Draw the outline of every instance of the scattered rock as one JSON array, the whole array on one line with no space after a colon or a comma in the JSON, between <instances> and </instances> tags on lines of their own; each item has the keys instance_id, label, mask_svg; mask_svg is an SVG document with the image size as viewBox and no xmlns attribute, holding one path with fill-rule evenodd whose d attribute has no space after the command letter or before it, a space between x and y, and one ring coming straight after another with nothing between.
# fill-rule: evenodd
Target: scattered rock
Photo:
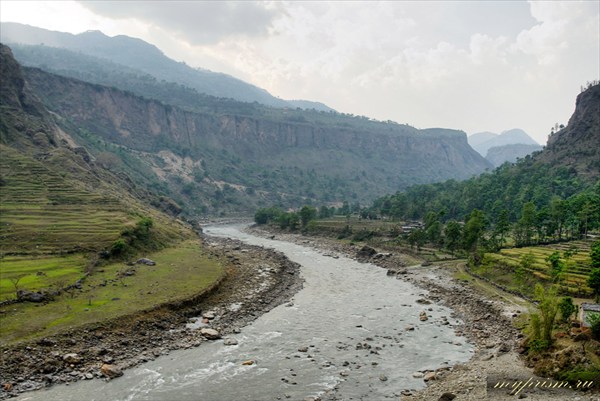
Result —
<instances>
[{"instance_id":1,"label":"scattered rock","mask_svg":"<svg viewBox=\"0 0 600 401\"><path fill-rule=\"evenodd\" d=\"M74 353L68 353L70 354L65 354L62 359L63 359L64 362L71 364L78 364L81 362L81 358L78 354Z\"/></svg>"},{"instance_id":2,"label":"scattered rock","mask_svg":"<svg viewBox=\"0 0 600 401\"><path fill-rule=\"evenodd\" d=\"M145 258L141 258L136 261L136 264L142 264L150 266L152 266L156 265L156 262L152 260Z\"/></svg>"},{"instance_id":3,"label":"scattered rock","mask_svg":"<svg viewBox=\"0 0 600 401\"><path fill-rule=\"evenodd\" d=\"M299 348L298 347L298 352L306 352L308 351L308 347L304 346Z\"/></svg>"},{"instance_id":4,"label":"scattered rock","mask_svg":"<svg viewBox=\"0 0 600 401\"><path fill-rule=\"evenodd\" d=\"M357 253L357 257L362 258L369 258L377 254L377 251L371 247L364 245Z\"/></svg>"},{"instance_id":5,"label":"scattered rock","mask_svg":"<svg viewBox=\"0 0 600 401\"><path fill-rule=\"evenodd\" d=\"M33 292L25 290L18 290L16 296L17 294L17 299L20 301L24 301L38 303L48 300L48 295L44 293L40 292Z\"/></svg>"},{"instance_id":6,"label":"scattered rock","mask_svg":"<svg viewBox=\"0 0 600 401\"><path fill-rule=\"evenodd\" d=\"M412 377L415 378L423 378L424 376L425 375L421 372L416 372L412 374Z\"/></svg>"},{"instance_id":7,"label":"scattered rock","mask_svg":"<svg viewBox=\"0 0 600 401\"><path fill-rule=\"evenodd\" d=\"M424 375L423 380L426 382L430 381L438 379L437 378L437 374L434 372L429 372Z\"/></svg>"},{"instance_id":8,"label":"scattered rock","mask_svg":"<svg viewBox=\"0 0 600 401\"><path fill-rule=\"evenodd\" d=\"M448 392L444 393L443 393L441 397L437 400L440 401L451 401L455 399L456 397L456 395L452 393Z\"/></svg>"},{"instance_id":9,"label":"scattered rock","mask_svg":"<svg viewBox=\"0 0 600 401\"><path fill-rule=\"evenodd\" d=\"M232 338L227 338L225 339L224 340L224 345L230 346L237 345L238 343L238 341L236 339Z\"/></svg>"},{"instance_id":10,"label":"scattered rock","mask_svg":"<svg viewBox=\"0 0 600 401\"><path fill-rule=\"evenodd\" d=\"M203 328L200 330L200 334L204 337L210 340L215 340L220 338L220 334L217 330L208 328Z\"/></svg>"},{"instance_id":11,"label":"scattered rock","mask_svg":"<svg viewBox=\"0 0 600 401\"><path fill-rule=\"evenodd\" d=\"M386 376L383 374L382 373L379 377L379 380L382 381L386 381L388 380L387 376Z\"/></svg>"},{"instance_id":12,"label":"scattered rock","mask_svg":"<svg viewBox=\"0 0 600 401\"><path fill-rule=\"evenodd\" d=\"M253 360L247 360L242 362L242 365L251 366L249 365L254 365L255 363L255 361Z\"/></svg>"},{"instance_id":13,"label":"scattered rock","mask_svg":"<svg viewBox=\"0 0 600 401\"><path fill-rule=\"evenodd\" d=\"M216 316L216 312L214 311L208 311L202 314L203 319L204 318L210 320L214 319Z\"/></svg>"},{"instance_id":14,"label":"scattered rock","mask_svg":"<svg viewBox=\"0 0 600 401\"><path fill-rule=\"evenodd\" d=\"M122 370L117 366L115 365L107 364L103 364L100 370L102 374L110 379L111 379L122 376L123 374Z\"/></svg>"}]
</instances>

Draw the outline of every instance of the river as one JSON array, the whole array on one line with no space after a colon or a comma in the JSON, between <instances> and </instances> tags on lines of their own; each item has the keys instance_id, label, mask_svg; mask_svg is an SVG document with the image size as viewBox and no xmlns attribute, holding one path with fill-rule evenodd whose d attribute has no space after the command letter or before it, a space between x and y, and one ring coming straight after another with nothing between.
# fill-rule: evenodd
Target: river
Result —
<instances>
[{"instance_id":1,"label":"river","mask_svg":"<svg viewBox=\"0 0 600 401\"><path fill-rule=\"evenodd\" d=\"M126 371L123 377L107 382L99 380L81 381L68 386L62 385L21 395L18 400L61 401L107 401L144 400L167 401L223 401L302 400L308 396L315 396L334 388L340 400L374 400L397 399L403 389L419 389L425 385L422 378L413 377L414 372L434 369L466 361L472 356L473 350L464 337L457 337L452 327L459 322L450 317L451 309L434 304L422 305L415 302L427 292L411 284L386 275L386 270L370 264L363 264L341 256L336 259L311 248L287 242L262 238L243 232L240 225L206 227L204 231L207 235L234 238L249 244L276 249L301 266L301 274L305 281L304 288L295 295L291 303L278 306L232 336L238 340L238 346L224 346L222 340L205 343L197 348L176 351ZM426 310L428 321L419 321L419 313ZM446 316L451 325L442 325L442 316ZM241 365L246 360L256 361L253 365Z\"/></svg>"}]
</instances>

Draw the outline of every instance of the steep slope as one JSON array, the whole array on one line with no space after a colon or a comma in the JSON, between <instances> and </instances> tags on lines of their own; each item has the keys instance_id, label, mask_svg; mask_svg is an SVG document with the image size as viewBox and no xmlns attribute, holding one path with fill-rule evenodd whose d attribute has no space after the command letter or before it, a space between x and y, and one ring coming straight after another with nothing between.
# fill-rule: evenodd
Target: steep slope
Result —
<instances>
[{"instance_id":1,"label":"steep slope","mask_svg":"<svg viewBox=\"0 0 600 401\"><path fill-rule=\"evenodd\" d=\"M577 96L575 111L566 127L550 136L545 150L538 159L547 163L564 165L576 169L580 175L588 179L598 179L600 172L600 85L596 83Z\"/></svg>"},{"instance_id":2,"label":"steep slope","mask_svg":"<svg viewBox=\"0 0 600 401\"><path fill-rule=\"evenodd\" d=\"M409 126L371 121L365 118L328 113L248 109L248 113L192 112L135 96L122 91L49 74L37 69L26 69L26 80L48 108L61 117L59 123L74 132L78 129L77 139L95 154L108 153L119 158L120 169L133 175L134 180L174 196L192 213L250 211L257 206L280 202L293 207L308 201L329 202L347 200L365 201L385 192L394 191L412 184L454 178L462 179L478 173L491 166L469 147L463 132L442 129L418 130Z\"/></svg>"},{"instance_id":3,"label":"steep slope","mask_svg":"<svg viewBox=\"0 0 600 401\"><path fill-rule=\"evenodd\" d=\"M23 77L21 69L6 46L0 45L0 61L2 79L0 83L0 101L1 203L0 248L3 254L33 255L81 252L93 254L110 248L115 241L122 237L122 233L133 226L144 216L151 218L156 224L151 240L145 245L138 243L140 249L146 247L163 247L194 235L191 231L142 203L141 199L151 200L151 194L132 183L126 176L119 177L97 166L84 148L68 145L69 136L54 124L50 115L31 92Z\"/></svg>"},{"instance_id":4,"label":"steep slope","mask_svg":"<svg viewBox=\"0 0 600 401\"><path fill-rule=\"evenodd\" d=\"M44 45L46 54L54 48L62 48L100 59L104 62L108 61L135 71L141 74L148 74L157 79L184 85L199 92L218 97L230 98L246 102L257 102L265 105L282 108L290 107L314 108L318 110L330 111L328 107L315 102L297 103L292 104L271 95L265 90L228 75L207 70L191 68L184 63L172 60L165 56L158 48L139 39L123 36L109 37L98 31L88 31L77 35L47 30L17 23L3 22L1 26L1 41L8 44ZM48 64L44 59L34 58L35 52L27 60L26 65L41 67L46 66L56 70L56 65ZM85 64L71 66L71 71L79 73L85 72Z\"/></svg>"},{"instance_id":5,"label":"steep slope","mask_svg":"<svg viewBox=\"0 0 600 401\"><path fill-rule=\"evenodd\" d=\"M542 146L538 145L514 144L508 144L510 145L496 146L489 148L486 155L486 159L496 167L498 167L506 162L514 163L518 159L526 156L542 149Z\"/></svg>"},{"instance_id":6,"label":"steep slope","mask_svg":"<svg viewBox=\"0 0 600 401\"><path fill-rule=\"evenodd\" d=\"M473 134L468 139L470 145L479 153L484 156L485 156L490 148L495 147L518 144L533 145L538 145L536 141L531 138L527 133L520 129L517 128L504 131L500 134L496 134L488 132Z\"/></svg>"}]
</instances>

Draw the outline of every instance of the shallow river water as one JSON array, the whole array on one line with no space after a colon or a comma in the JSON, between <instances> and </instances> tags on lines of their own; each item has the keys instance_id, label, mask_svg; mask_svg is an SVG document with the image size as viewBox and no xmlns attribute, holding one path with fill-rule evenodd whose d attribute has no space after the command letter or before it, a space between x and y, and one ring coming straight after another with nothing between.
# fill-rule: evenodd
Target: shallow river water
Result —
<instances>
[{"instance_id":1,"label":"shallow river water","mask_svg":"<svg viewBox=\"0 0 600 401\"><path fill-rule=\"evenodd\" d=\"M107 382L99 380L82 381L66 386L59 386L22 395L20 400L73 401L91 400L222 401L302 400L336 387L339 400L372 400L397 399L403 389L417 389L424 386L423 378L413 378L415 371L430 370L468 360L472 354L472 348L463 337L457 337L452 327L457 322L451 318L449 309L438 305L420 305L415 301L427 293L411 284L386 275L386 270L373 265L359 263L345 257L333 258L311 248L286 242L261 238L242 232L240 226L213 226L203 230L208 235L234 238L252 244L276 249L301 266L301 274L305 280L304 288L293 297L293 304L282 305L261 316L234 336L240 343L235 346L224 346L222 340L205 343L197 348L176 351L126 371L123 377ZM430 319L423 322L419 320L419 312L426 310ZM446 316L452 325L442 325L442 316ZM253 366L241 365L246 360L257 361ZM414 326L414 331L406 330L407 326Z\"/></svg>"}]
</instances>

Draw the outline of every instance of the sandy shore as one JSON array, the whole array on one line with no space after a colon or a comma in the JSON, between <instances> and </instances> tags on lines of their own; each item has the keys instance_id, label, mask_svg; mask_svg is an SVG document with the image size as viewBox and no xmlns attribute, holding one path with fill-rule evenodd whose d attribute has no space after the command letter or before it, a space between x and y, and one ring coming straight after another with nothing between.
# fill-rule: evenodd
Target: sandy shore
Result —
<instances>
[{"instance_id":1,"label":"sandy shore","mask_svg":"<svg viewBox=\"0 0 600 401\"><path fill-rule=\"evenodd\" d=\"M426 388L418 391L406 389L400 399L404 401L444 401L453 399L457 401L503 400L526 399L538 401L600 401L600 394L566 389L543 389L535 383L549 381L534 375L532 369L526 367L518 352L518 346L523 336L513 325L512 321L527 309L527 302L496 290L497 295L493 299L474 288L471 284L452 278L455 271L451 264L423 266L414 264L414 257L385 251L369 257L360 254L361 246L351 246L329 238L304 236L299 234L273 233L255 227L250 229L254 234L296 243L318 249L324 254L333 257L342 255L361 261L371 263L388 270L388 275L393 275L398 279L408 281L425 290L422 299L424 310L429 302L446 305L454 310L454 317L461 319L464 324L456 328L457 334L467 338L475 347L475 353L472 359L466 363L435 371L435 379L428 381ZM334 392L324 396L322 400L340 400ZM492 389L497 382L506 383L504 389ZM521 391L514 390L513 385L517 388L524 387ZM435 343L431 350L435 353Z\"/></svg>"}]
</instances>

